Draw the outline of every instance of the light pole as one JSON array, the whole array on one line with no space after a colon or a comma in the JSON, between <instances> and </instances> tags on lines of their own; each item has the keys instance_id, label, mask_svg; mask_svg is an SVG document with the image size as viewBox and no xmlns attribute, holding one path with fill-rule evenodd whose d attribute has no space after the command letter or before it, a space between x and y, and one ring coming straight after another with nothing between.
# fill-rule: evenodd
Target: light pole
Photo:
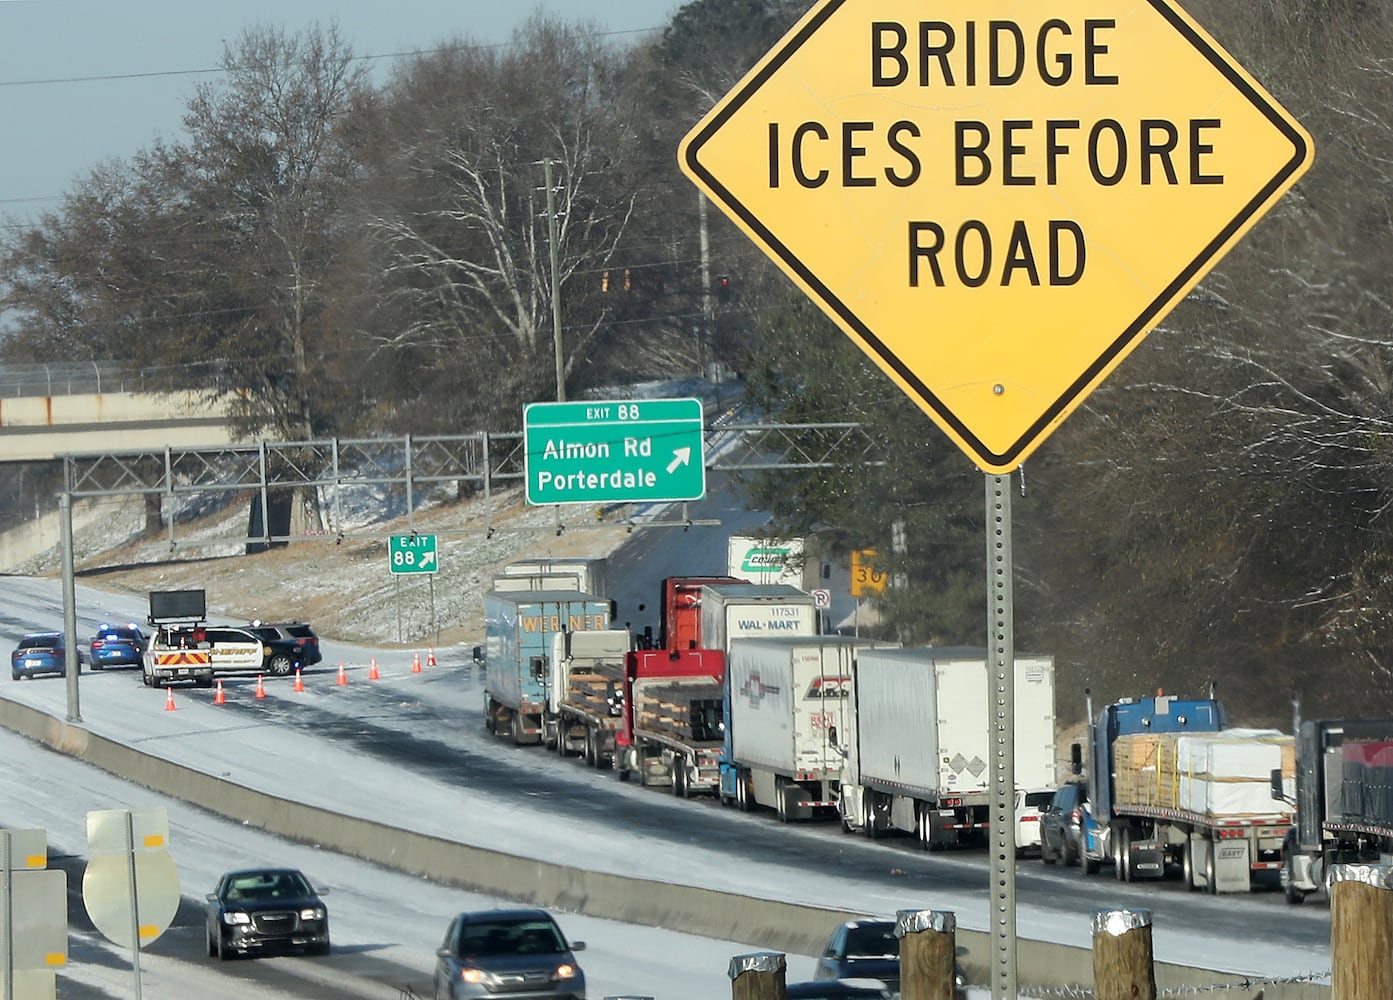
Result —
<instances>
[{"instance_id":1,"label":"light pole","mask_svg":"<svg viewBox=\"0 0 1393 1000\"><path fill-rule=\"evenodd\" d=\"M549 234L549 249L551 276L551 288L555 359L556 401L565 402L565 391L561 317L559 258L557 220L552 172L552 158L544 159L544 179L545 183Z\"/></svg>"}]
</instances>

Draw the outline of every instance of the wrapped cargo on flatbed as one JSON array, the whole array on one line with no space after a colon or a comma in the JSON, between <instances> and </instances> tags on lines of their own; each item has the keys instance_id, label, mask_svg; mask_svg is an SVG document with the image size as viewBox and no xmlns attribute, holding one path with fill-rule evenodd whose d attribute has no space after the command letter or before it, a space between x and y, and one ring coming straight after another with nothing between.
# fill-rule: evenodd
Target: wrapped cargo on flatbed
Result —
<instances>
[{"instance_id":1,"label":"wrapped cargo on flatbed","mask_svg":"<svg viewBox=\"0 0 1393 1000\"><path fill-rule=\"evenodd\" d=\"M1285 815L1290 811L1271 798L1271 772L1280 768L1285 786L1295 788L1295 739L1274 730L1233 730L1210 733L1147 733L1118 736L1114 748L1114 807L1125 812L1128 807L1175 810L1213 819L1243 819Z\"/></svg>"}]
</instances>

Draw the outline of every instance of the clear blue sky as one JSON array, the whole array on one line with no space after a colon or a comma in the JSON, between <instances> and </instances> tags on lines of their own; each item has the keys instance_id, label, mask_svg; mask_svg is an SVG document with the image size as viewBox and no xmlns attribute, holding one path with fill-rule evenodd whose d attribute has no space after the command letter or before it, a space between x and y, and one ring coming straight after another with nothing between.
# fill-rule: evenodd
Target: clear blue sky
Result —
<instances>
[{"instance_id":1,"label":"clear blue sky","mask_svg":"<svg viewBox=\"0 0 1393 1000\"><path fill-rule=\"evenodd\" d=\"M188 97L219 66L224 42L236 40L247 25L268 24L294 30L335 21L357 55L381 55L430 48L457 35L485 43L507 42L514 28L540 9L565 19L591 21L608 31L625 32L664 28L684 0L0 0L0 215L23 219L56 206L75 180L104 159L128 157L160 136L175 140L181 135L181 116ZM377 78L384 78L390 59L373 61Z\"/></svg>"}]
</instances>

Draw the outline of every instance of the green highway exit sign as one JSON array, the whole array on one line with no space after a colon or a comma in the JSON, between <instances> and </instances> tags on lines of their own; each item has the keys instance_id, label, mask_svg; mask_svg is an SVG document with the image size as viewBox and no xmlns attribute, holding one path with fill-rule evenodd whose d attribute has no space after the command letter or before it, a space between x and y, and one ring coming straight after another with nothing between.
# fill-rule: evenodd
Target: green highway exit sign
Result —
<instances>
[{"instance_id":1,"label":"green highway exit sign","mask_svg":"<svg viewBox=\"0 0 1393 1000\"><path fill-rule=\"evenodd\" d=\"M389 540L389 571L394 574L437 573L439 569L437 546L437 539L436 535L415 534L404 536L391 536Z\"/></svg>"},{"instance_id":2,"label":"green highway exit sign","mask_svg":"<svg viewBox=\"0 0 1393 1000\"><path fill-rule=\"evenodd\" d=\"M526 406L524 414L526 501L533 505L699 500L705 495L703 412L700 399L672 399L538 403Z\"/></svg>"}]
</instances>

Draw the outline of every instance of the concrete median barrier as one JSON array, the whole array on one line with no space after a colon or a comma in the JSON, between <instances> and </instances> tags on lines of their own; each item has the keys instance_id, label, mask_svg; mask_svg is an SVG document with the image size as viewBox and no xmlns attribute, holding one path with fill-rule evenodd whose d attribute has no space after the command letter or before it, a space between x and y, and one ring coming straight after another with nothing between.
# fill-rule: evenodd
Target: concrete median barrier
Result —
<instances>
[{"instance_id":1,"label":"concrete median barrier","mask_svg":"<svg viewBox=\"0 0 1393 1000\"><path fill-rule=\"evenodd\" d=\"M866 914L795 904L580 869L467 845L276 797L128 747L25 705L0 698L0 726L139 785L255 828L455 886L585 915L746 943L753 947L800 955L813 955L836 923ZM1060 988L1091 983L1092 957L1089 949L1021 939L1016 947L1021 984ZM1246 1000L1257 988L1243 992L1241 976L1157 962L1156 979L1159 990L1240 987L1230 995ZM987 981L988 934L958 928L955 939L968 952L962 963L973 983ZM1329 1000L1329 986L1305 983L1265 984L1264 1000Z\"/></svg>"}]
</instances>

